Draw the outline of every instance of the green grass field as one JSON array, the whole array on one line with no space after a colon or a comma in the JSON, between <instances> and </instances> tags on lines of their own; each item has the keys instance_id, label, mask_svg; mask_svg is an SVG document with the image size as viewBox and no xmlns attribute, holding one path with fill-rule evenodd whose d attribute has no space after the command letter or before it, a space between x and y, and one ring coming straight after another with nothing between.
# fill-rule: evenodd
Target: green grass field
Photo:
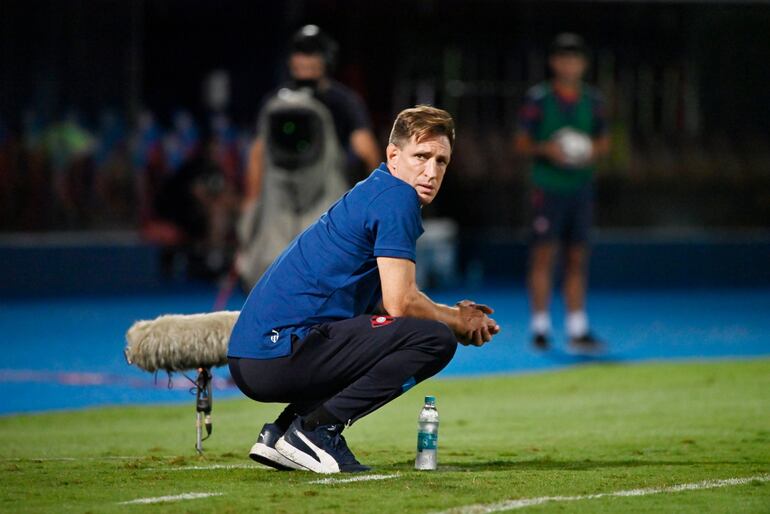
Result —
<instances>
[{"instance_id":1,"label":"green grass field","mask_svg":"<svg viewBox=\"0 0 770 514\"><path fill-rule=\"evenodd\" d=\"M529 507L526 511L625 512L770 512L770 360L589 366L539 374L428 381L346 431L348 442L361 461L375 467L372 473L395 476L384 480L329 484L310 483L323 477L306 472L276 472L253 464L246 456L259 428L281 408L242 400L214 401L215 430L203 458L194 454L194 401L183 405L106 408L0 418L1 512L416 512L434 512L464 506L547 496L576 496L733 478L762 477L739 485L646 495L557 500ZM435 394L441 417L439 445L440 470L419 473L412 469L416 439L416 420L423 394ZM214 497L149 504L119 504L134 499L177 495L192 492L222 493Z\"/></svg>"}]
</instances>

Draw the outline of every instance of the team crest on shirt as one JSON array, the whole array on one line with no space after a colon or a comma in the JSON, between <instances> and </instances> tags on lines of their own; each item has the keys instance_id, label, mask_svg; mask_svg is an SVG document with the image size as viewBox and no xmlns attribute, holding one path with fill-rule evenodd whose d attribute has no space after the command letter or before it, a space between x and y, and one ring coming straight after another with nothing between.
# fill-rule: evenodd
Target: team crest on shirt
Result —
<instances>
[{"instance_id":1,"label":"team crest on shirt","mask_svg":"<svg viewBox=\"0 0 770 514\"><path fill-rule=\"evenodd\" d=\"M389 316L383 316L372 316L370 321L372 328L377 328L391 324L396 318Z\"/></svg>"}]
</instances>

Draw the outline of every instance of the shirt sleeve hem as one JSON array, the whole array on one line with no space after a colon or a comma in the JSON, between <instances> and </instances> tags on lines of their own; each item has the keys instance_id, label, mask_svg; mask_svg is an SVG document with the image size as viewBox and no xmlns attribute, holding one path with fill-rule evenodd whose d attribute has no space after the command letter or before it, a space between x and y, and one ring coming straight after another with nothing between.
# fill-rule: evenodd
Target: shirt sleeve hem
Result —
<instances>
[{"instance_id":1,"label":"shirt sleeve hem","mask_svg":"<svg viewBox=\"0 0 770 514\"><path fill-rule=\"evenodd\" d=\"M384 257L403 258L416 262L416 256L414 252L410 251L395 249L384 249L380 248L380 249L375 248L374 253L373 251L375 257Z\"/></svg>"}]
</instances>

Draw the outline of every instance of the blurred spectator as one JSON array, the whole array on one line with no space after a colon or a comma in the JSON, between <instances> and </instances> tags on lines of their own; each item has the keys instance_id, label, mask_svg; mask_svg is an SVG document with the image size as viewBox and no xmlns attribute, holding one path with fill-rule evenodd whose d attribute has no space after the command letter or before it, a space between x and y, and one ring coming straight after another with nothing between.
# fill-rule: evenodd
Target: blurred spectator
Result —
<instances>
[{"instance_id":1,"label":"blurred spectator","mask_svg":"<svg viewBox=\"0 0 770 514\"><path fill-rule=\"evenodd\" d=\"M136 177L135 183L138 201L138 217L140 224L144 225L153 217L152 206L153 199L159 188L165 174L165 163L163 153L163 147L162 132L152 112L145 110L139 115L136 130L132 137L131 146L133 158L133 166Z\"/></svg>"},{"instance_id":2,"label":"blurred spectator","mask_svg":"<svg viewBox=\"0 0 770 514\"><path fill-rule=\"evenodd\" d=\"M71 110L63 120L50 126L43 135L43 143L50 161L56 204L65 228L73 228L86 225L90 220L92 208L93 163L92 158L95 146L95 139L81 123L79 115Z\"/></svg>"},{"instance_id":3,"label":"blurred spectator","mask_svg":"<svg viewBox=\"0 0 770 514\"><path fill-rule=\"evenodd\" d=\"M337 44L315 25L306 25L292 37L288 62L291 79L288 86L269 96L260 111L256 138L250 152L242 215L239 230L241 246L237 266L239 275L247 286L251 287L285 246L336 200L354 180L346 178L346 157L351 152L364 162L369 172L378 166L381 156L368 116L359 97L352 91L329 77L337 53Z\"/></svg>"},{"instance_id":4,"label":"blurred spectator","mask_svg":"<svg viewBox=\"0 0 770 514\"><path fill-rule=\"evenodd\" d=\"M196 155L199 149L200 139L200 135L197 127L190 113L184 110L178 110L173 117L173 129L163 138L163 145L166 161L166 169L174 174L183 164Z\"/></svg>"},{"instance_id":5,"label":"blurred spectator","mask_svg":"<svg viewBox=\"0 0 770 514\"><path fill-rule=\"evenodd\" d=\"M315 95L329 110L332 116L339 143L346 152L350 152L363 162L367 170L371 171L379 165L381 158L379 147L373 133L370 120L362 101L358 95L330 77L336 60L337 44L315 25L307 25L299 30L292 38L288 62L290 80L286 86L293 88L306 87L313 90ZM262 190L262 177L264 165L264 141L258 136L250 150L245 187L245 202L252 202L258 199Z\"/></svg>"},{"instance_id":6,"label":"blurred spectator","mask_svg":"<svg viewBox=\"0 0 770 514\"><path fill-rule=\"evenodd\" d=\"M126 136L123 120L111 109L104 109L100 115L96 149L94 153L94 162L97 167L101 166L111 158L115 152L123 143Z\"/></svg>"},{"instance_id":7,"label":"blurred spectator","mask_svg":"<svg viewBox=\"0 0 770 514\"><path fill-rule=\"evenodd\" d=\"M95 169L96 225L110 227L134 219L134 210L136 190L129 155L128 141L125 125L120 116L112 110L108 109L101 113L94 160Z\"/></svg>"},{"instance_id":8,"label":"blurred spectator","mask_svg":"<svg viewBox=\"0 0 770 514\"><path fill-rule=\"evenodd\" d=\"M164 267L167 274L174 274L185 268L188 275L207 278L219 276L228 270L234 251L234 238L233 229L238 203L237 191L232 183L228 182L222 169L217 162L218 145L216 138L212 138L180 166L176 173L168 175L154 200L155 218L145 227L145 236L165 246Z\"/></svg>"},{"instance_id":9,"label":"blurred spectator","mask_svg":"<svg viewBox=\"0 0 770 514\"><path fill-rule=\"evenodd\" d=\"M236 192L241 190L242 178L242 159L239 136L237 131L225 114L219 113L214 115L211 121L211 129L213 149L215 160L224 174L224 178Z\"/></svg>"},{"instance_id":10,"label":"blurred spectator","mask_svg":"<svg viewBox=\"0 0 770 514\"><path fill-rule=\"evenodd\" d=\"M550 49L549 64L553 78L530 89L520 112L514 146L519 154L534 159L532 167L532 238L529 283L531 298L533 343L537 349L548 349L551 329L549 310L553 263L559 246L564 247L564 296L567 308L566 328L569 339L569 350L575 353L597 353L603 346L591 333L585 308L589 233L592 226L594 163L610 150L603 104L598 92L582 82L588 63L586 49L582 37L566 33L556 37Z\"/></svg>"}]
</instances>

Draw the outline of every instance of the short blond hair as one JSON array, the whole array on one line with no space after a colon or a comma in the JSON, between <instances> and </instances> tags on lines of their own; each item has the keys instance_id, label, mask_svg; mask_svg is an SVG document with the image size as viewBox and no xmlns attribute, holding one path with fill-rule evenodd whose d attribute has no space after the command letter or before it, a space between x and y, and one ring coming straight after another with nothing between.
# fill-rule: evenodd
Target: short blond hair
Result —
<instances>
[{"instance_id":1,"label":"short blond hair","mask_svg":"<svg viewBox=\"0 0 770 514\"><path fill-rule=\"evenodd\" d=\"M449 140L450 148L454 146L455 134L454 120L447 111L427 105L417 105L417 106L403 110L398 114L391 131L389 138L389 143L401 147L414 136L417 143L428 136L446 135Z\"/></svg>"}]
</instances>

